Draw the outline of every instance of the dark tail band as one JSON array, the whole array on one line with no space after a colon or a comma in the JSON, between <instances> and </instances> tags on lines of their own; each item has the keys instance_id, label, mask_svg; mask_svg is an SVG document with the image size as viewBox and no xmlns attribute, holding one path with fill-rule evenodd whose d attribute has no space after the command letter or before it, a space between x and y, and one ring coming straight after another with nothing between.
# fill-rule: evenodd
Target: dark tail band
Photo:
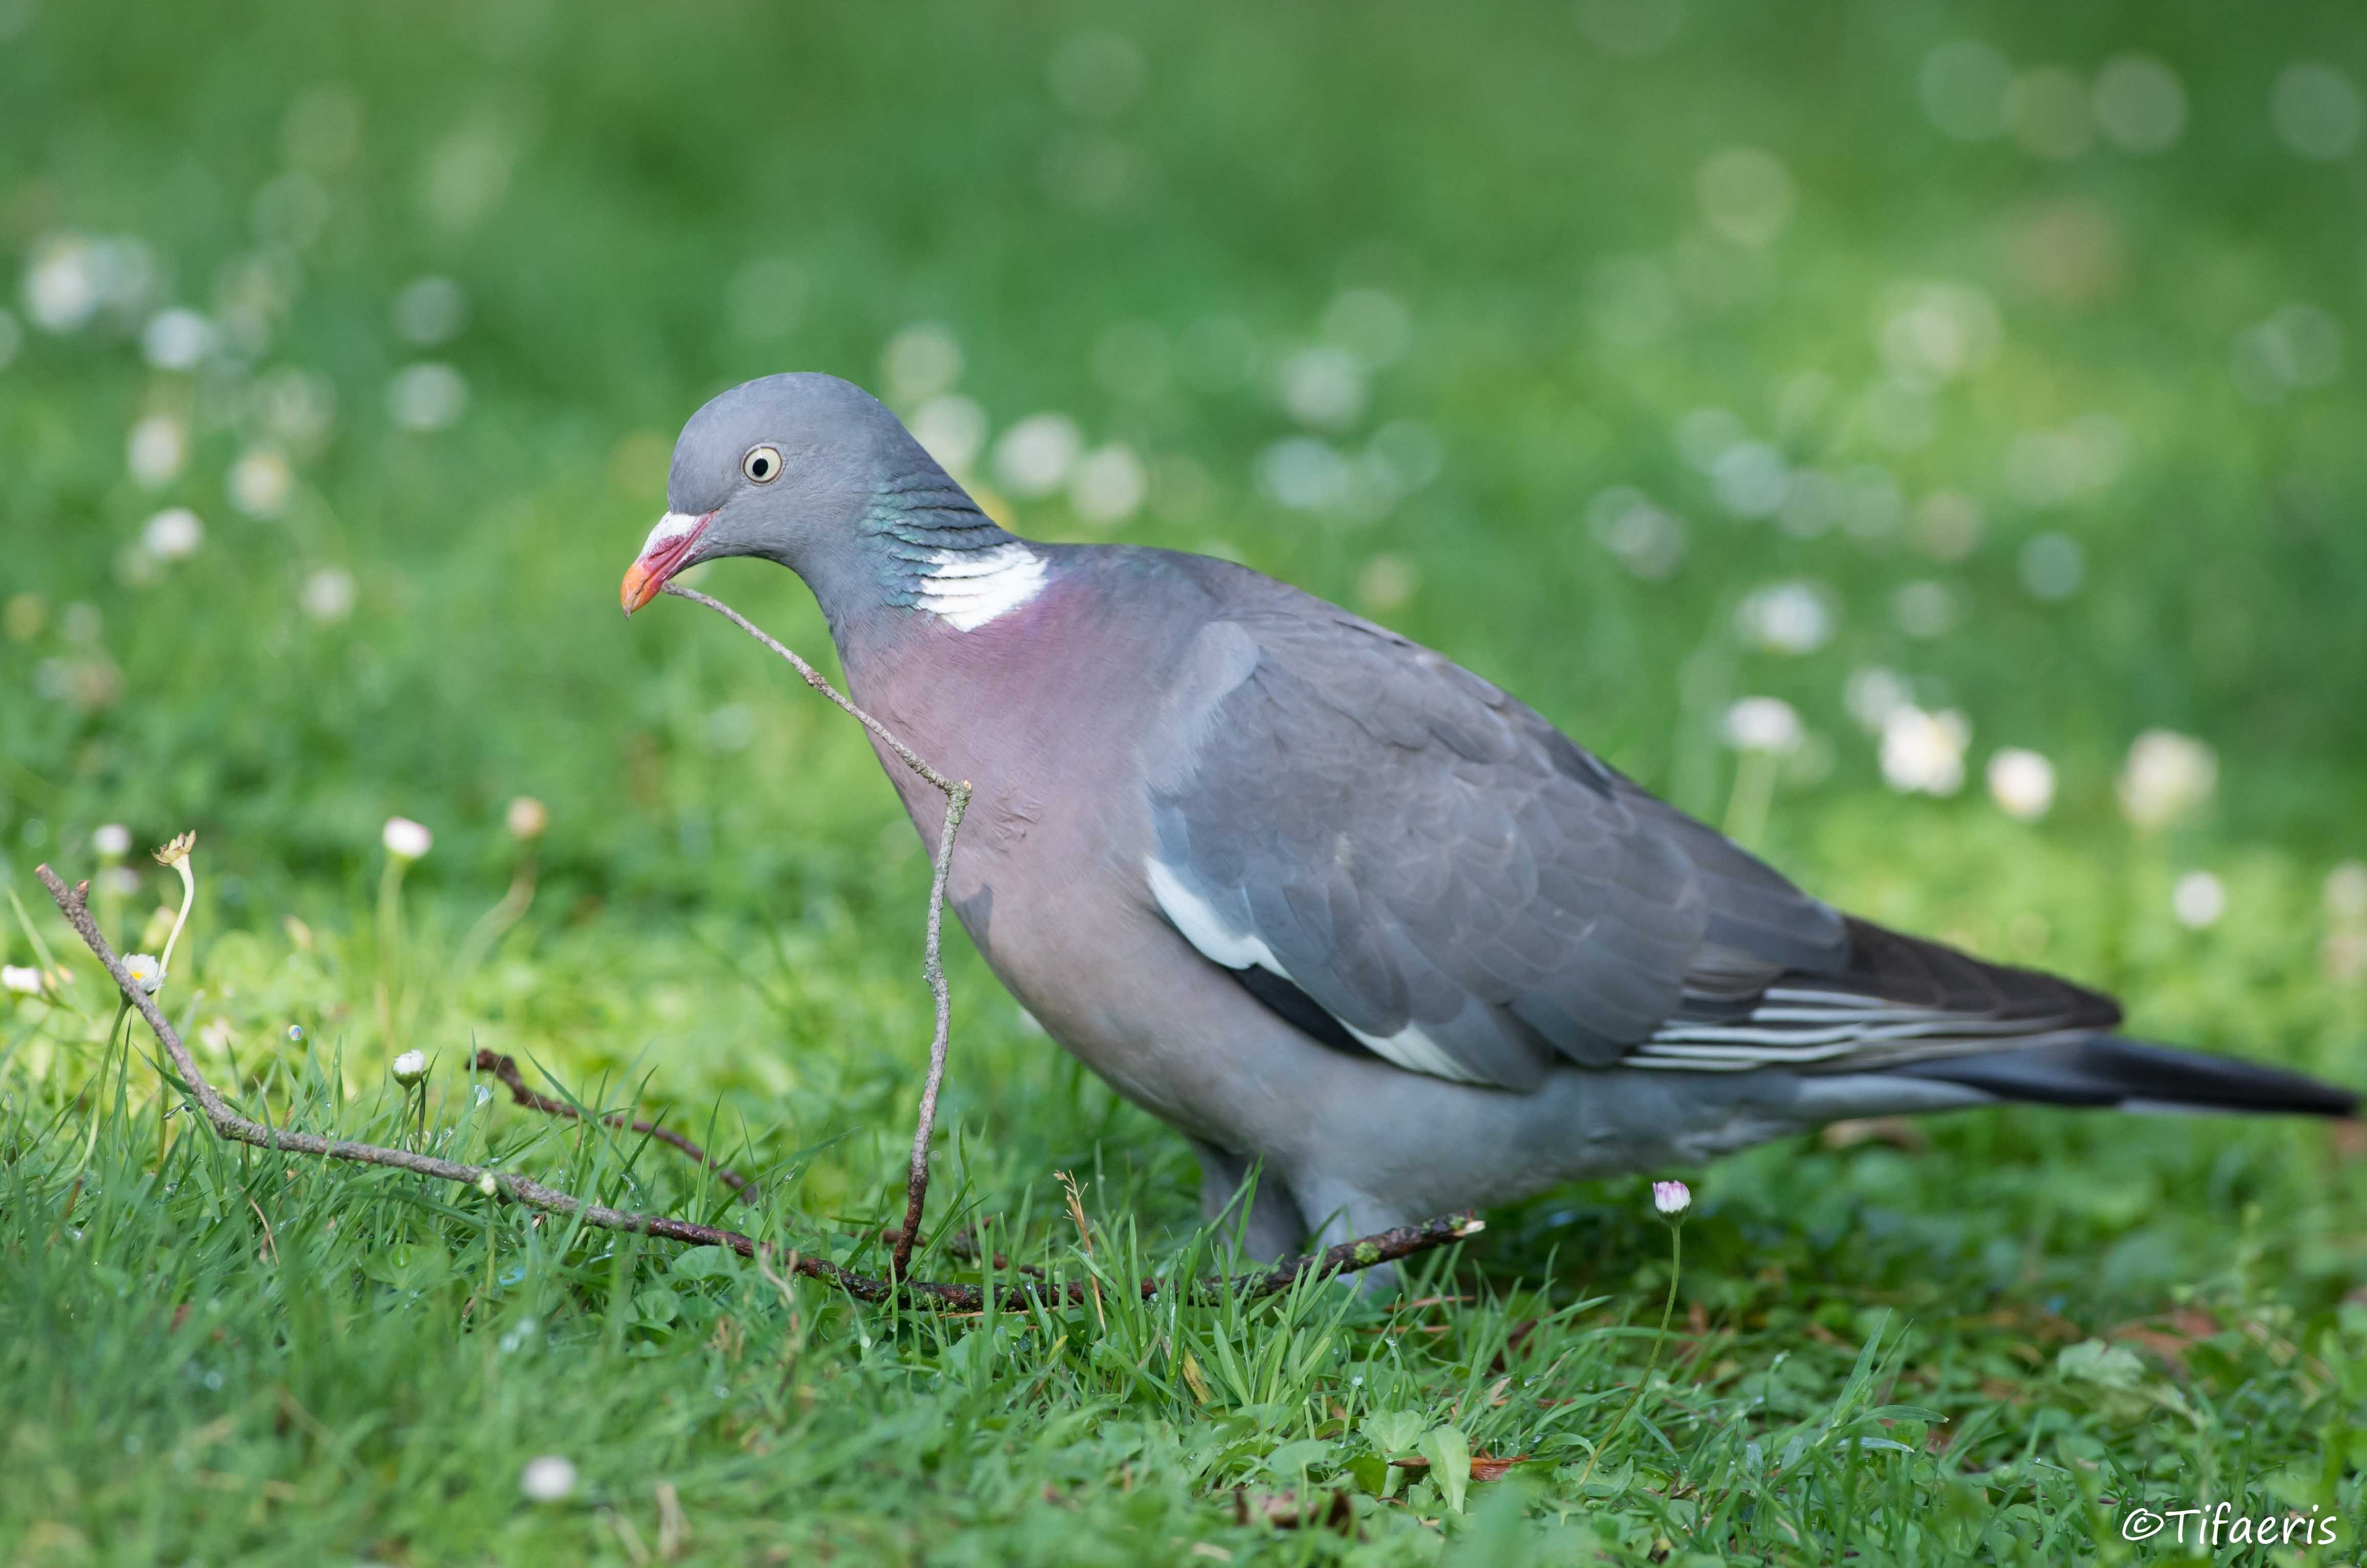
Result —
<instances>
[{"instance_id":1,"label":"dark tail band","mask_svg":"<svg viewBox=\"0 0 2367 1568\"><path fill-rule=\"evenodd\" d=\"M2077 1041L1923 1061L1893 1069L1900 1075L1959 1084L2009 1100L2093 1108L2164 1108L2349 1117L2356 1113L2359 1095L2290 1071L2223 1057L2100 1034Z\"/></svg>"}]
</instances>

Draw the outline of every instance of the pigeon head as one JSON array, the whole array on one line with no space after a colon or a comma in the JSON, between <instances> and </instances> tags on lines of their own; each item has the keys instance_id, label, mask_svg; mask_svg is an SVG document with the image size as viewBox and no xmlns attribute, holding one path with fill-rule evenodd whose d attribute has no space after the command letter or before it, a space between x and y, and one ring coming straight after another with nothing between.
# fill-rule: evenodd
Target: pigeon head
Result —
<instances>
[{"instance_id":1,"label":"pigeon head","mask_svg":"<svg viewBox=\"0 0 2367 1568\"><path fill-rule=\"evenodd\" d=\"M802 372L769 376L736 386L708 402L686 422L674 450L668 482L668 511L657 523L621 583L620 602L629 615L656 596L669 579L699 562L728 556L758 556L792 568L828 602L877 586L883 600L893 600L896 572L911 565L894 547L918 530L934 545L940 531L956 538L994 528L887 408L861 388L827 374Z\"/></svg>"}]
</instances>

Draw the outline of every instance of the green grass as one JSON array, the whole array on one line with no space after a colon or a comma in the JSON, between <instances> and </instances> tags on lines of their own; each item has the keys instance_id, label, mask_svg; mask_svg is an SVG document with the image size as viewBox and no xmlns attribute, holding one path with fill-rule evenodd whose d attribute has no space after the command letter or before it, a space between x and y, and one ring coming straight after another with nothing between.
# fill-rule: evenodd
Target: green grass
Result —
<instances>
[{"instance_id":1,"label":"green grass","mask_svg":"<svg viewBox=\"0 0 2367 1568\"><path fill-rule=\"evenodd\" d=\"M196 827L200 898L164 996L210 1075L277 1121L399 1137L393 1053L431 1052L428 1136L617 1202L717 1220L869 1267L893 1219L930 1017L917 971L927 868L859 736L736 633L676 604L617 620L614 584L662 503L666 444L697 400L749 374L804 366L883 386L882 347L913 322L944 323L993 430L1049 408L1148 460L1148 504L1116 531L1054 498L1007 500L1023 532L1216 550L1374 613L1505 685L1687 808L1727 821L1735 782L1719 721L1740 695L1791 700L1811 742L1778 782L1761 847L1814 890L1870 916L2116 989L2140 1031L2367 1082L2367 934L2328 872L2367 852L2362 777L2361 156L2296 156L2270 110L2280 72L2316 59L2367 78L2367 28L2332 6L2246 18L2203 7L1694 6L1664 52L1615 58L1569 8L1246 7L825 9L490 6L0 6L0 260L15 278L66 234L141 236L158 263L151 299L59 334L29 326L0 377L0 874L32 918L0 920L0 960L57 953L78 978L49 1002L0 992L0 1562L967 1562L2171 1561L2211 1551L2120 1539L2128 1506L2321 1510L2346 1560L2367 1528L2367 1172L2357 1140L2318 1126L2001 1112L1750 1153L1693 1177L1675 1325L1639 1398L1670 1262L1638 1175L1508 1210L1387 1307L1339 1291L946 1321L858 1308L723 1257L583 1232L402 1177L221 1147L176 1117L160 1167L153 1068L108 1040L113 1008L29 873L94 874L98 824L132 827L129 878L98 883L110 935L153 952L176 883L139 851ZM974 1278L944 1240L980 1221L1014 1264L1087 1269L1052 1173L1080 1177L1104 1278L1215 1266L1185 1148L1036 1034L957 936L953 1057L926 1271ZM1935 44L1973 36L2023 67L2155 55L2184 83L2184 135L2155 156L2097 145L2065 161L1935 131L1917 83ZM1895 507L1811 534L1728 516L1676 437L1703 407ZM651 1108L766 1181L762 1213L736 1208L666 1150L477 1104L462 1064L478 1045L515 1053L598 1104ZM1411 335L1344 429L1301 426L1274 384L1346 288L1403 303ZM1353 458L1395 420L1434 437L1439 472L1385 508L1293 511L1255 478L1274 442L1312 432ZM1843 687L1874 665L1973 723L1966 788L1945 800L1889 792ZM1995 356L1901 403L1880 340L1904 285L1969 283L2002 324ZM2153 834L2123 821L2113 780L2135 735L2160 726L2213 744L2219 787L2200 813ZM1797 199L1764 246L1720 237L1699 194L1704 162L1733 145L1773 151ZM135 329L162 302L231 317L266 294L243 347L196 377L143 363ZM1632 574L1583 519L1622 484L1682 517L1687 549L1665 578ZM2256 327L2301 303L2335 324L2351 368L2263 392ZM1744 595L1794 578L1822 585L1835 635L1795 657L1736 634ZM786 573L727 562L703 585L815 657L821 620ZM502 812L521 793L549 803L529 912L470 963L465 938L520 869ZM1145 66L1129 103L1056 88L1078 35L1120 25ZM2061 789L2044 822L2011 822L1982 794L1981 767L2007 744L2052 757ZM458 368L466 413L432 433L389 417L389 378L423 358ZM466 324L424 347L390 324L399 290L430 273L459 282ZM126 472L126 432L157 412L187 422L188 460L154 486ZM2117 420L2119 460L2050 491L2043 439ZM436 846L385 903L379 825L397 812L433 826ZM799 302L752 335L731 281L785 257ZM2027 590L2024 551L2044 533L2076 540L2085 571L2067 598ZM1462 1495L1387 1459L1529 1455ZM242 510L230 475L257 448L290 463L286 505ZM161 563L129 550L164 506L201 515L203 546ZM2227 913L2201 931L2172 918L2170 887L2198 869L2222 880ZM1350 1528L1274 1527L1263 1498L1344 1496ZM1969 495L1984 525L1961 554L1927 520L1936 492ZM527 1501L520 1467L554 1453L580 1471L569 1502ZM1954 619L1910 631L1898 595L1934 583ZM351 574L348 615L303 608L324 570Z\"/></svg>"}]
</instances>

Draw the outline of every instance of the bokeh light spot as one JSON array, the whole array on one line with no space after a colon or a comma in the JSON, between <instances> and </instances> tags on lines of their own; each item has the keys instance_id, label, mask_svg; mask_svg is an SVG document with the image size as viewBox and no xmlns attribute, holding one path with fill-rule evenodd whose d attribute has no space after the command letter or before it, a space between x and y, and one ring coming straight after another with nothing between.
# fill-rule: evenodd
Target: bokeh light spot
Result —
<instances>
[{"instance_id":1,"label":"bokeh light spot","mask_svg":"<svg viewBox=\"0 0 2367 1568\"><path fill-rule=\"evenodd\" d=\"M2091 93L2093 119L2107 139L2123 151L2142 154L2157 153L2175 145L2183 132L2187 116L2186 93L2176 73L2158 60L2140 54L2122 54L2109 61L2098 74Z\"/></svg>"},{"instance_id":2,"label":"bokeh light spot","mask_svg":"<svg viewBox=\"0 0 2367 1568\"><path fill-rule=\"evenodd\" d=\"M1952 138L1973 142L2002 136L2008 127L2008 98L2015 81L2010 62L1993 47L1976 40L1962 40L1941 44L1925 55L1917 81L1925 112L1936 128Z\"/></svg>"},{"instance_id":3,"label":"bokeh light spot","mask_svg":"<svg viewBox=\"0 0 2367 1568\"><path fill-rule=\"evenodd\" d=\"M2271 119L2279 136L2294 153L2315 161L2332 161L2348 155L2359 141L2364 112L2359 89L2349 74L2334 65L2319 62L2304 62L2290 65L2279 75L2271 92Z\"/></svg>"}]
</instances>

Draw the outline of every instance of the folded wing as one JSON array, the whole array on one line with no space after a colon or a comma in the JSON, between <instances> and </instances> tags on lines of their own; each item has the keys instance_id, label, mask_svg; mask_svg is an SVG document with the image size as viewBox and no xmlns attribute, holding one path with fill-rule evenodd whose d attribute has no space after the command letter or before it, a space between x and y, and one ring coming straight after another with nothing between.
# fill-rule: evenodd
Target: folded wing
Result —
<instances>
[{"instance_id":1,"label":"folded wing","mask_svg":"<svg viewBox=\"0 0 2367 1568\"><path fill-rule=\"evenodd\" d=\"M1154 842L1143 869L1148 892L1187 940L1304 1031L1435 1076L1513 1089L1534 1088L1557 1062L1722 1072L1780 1062L1815 1068L1870 1066L2099 1026L2118 1017L2109 1001L2048 977L1995 967L1841 916L1715 832L1643 792L1514 699L1431 651L1319 601L1295 596L1207 623L1194 638L1146 751Z\"/></svg>"}]
</instances>

